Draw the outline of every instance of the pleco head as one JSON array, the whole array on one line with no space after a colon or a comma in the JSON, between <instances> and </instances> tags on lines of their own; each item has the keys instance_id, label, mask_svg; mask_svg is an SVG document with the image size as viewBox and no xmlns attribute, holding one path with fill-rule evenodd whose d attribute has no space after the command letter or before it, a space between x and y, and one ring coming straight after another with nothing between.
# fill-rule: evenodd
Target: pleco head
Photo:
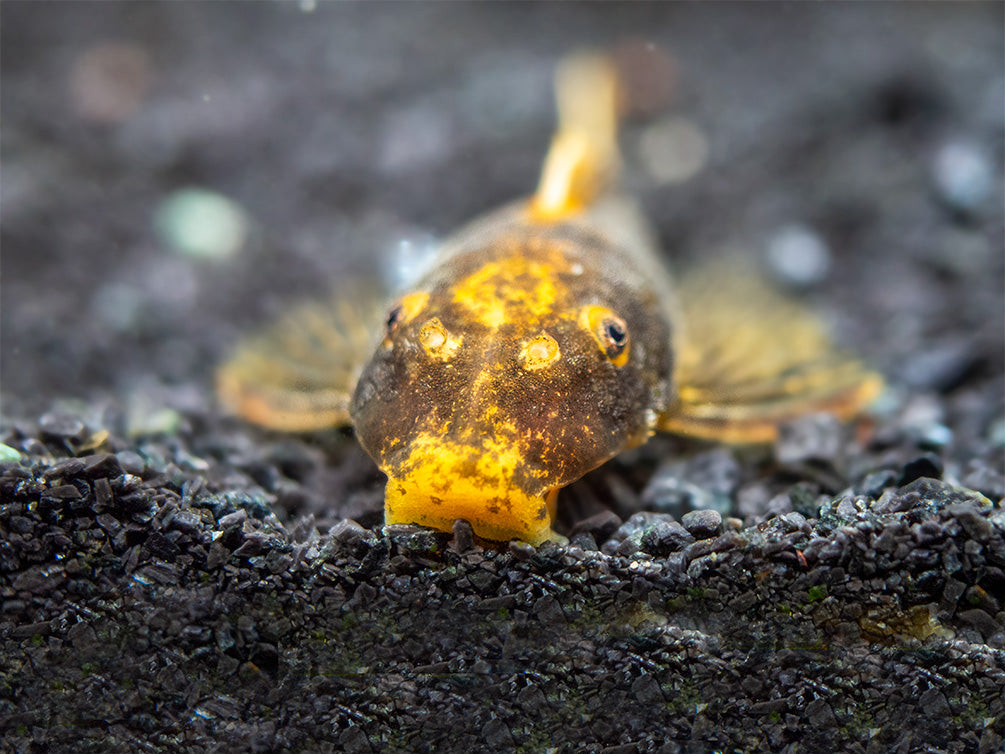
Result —
<instances>
[{"instance_id":1,"label":"pleco head","mask_svg":"<svg viewBox=\"0 0 1005 754\"><path fill-rule=\"evenodd\" d=\"M664 323L652 323L638 303L595 263L602 253L595 238L586 244L532 234L514 232L512 239L457 256L389 310L385 338L359 380L351 408L358 438L389 478L385 498L386 523L414 523L449 531L456 519L467 519L477 535L494 540L517 538L536 544L550 537L555 492L626 447L641 441L651 432L652 381L647 373L669 374L669 334ZM648 349L635 336L651 340L655 326L660 347Z\"/></svg>"}]
</instances>

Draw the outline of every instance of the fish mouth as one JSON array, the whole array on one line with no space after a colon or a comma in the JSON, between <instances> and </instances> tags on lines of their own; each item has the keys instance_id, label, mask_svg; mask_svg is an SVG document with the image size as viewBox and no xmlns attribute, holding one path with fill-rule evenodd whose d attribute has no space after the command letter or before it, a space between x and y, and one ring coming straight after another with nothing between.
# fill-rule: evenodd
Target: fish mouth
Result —
<instances>
[{"instance_id":1,"label":"fish mouth","mask_svg":"<svg viewBox=\"0 0 1005 754\"><path fill-rule=\"evenodd\" d=\"M385 524L415 524L450 532L456 519L468 520L477 536L496 541L519 539L537 546L552 537L551 525L557 488L547 484L543 472L530 468L513 445L502 442L485 442L475 445L428 436L411 443L405 456L391 467L383 468L389 477L385 492Z\"/></svg>"},{"instance_id":2,"label":"fish mouth","mask_svg":"<svg viewBox=\"0 0 1005 754\"><path fill-rule=\"evenodd\" d=\"M455 522L461 519L468 521L476 535L484 539L499 541L518 539L536 546L554 537L551 526L557 489L547 491L542 494L527 494L518 489L511 489L506 496L487 494L484 489L473 485L469 481L455 482L446 493L434 492L407 478L389 478L385 492L385 524L413 524L450 532Z\"/></svg>"}]
</instances>

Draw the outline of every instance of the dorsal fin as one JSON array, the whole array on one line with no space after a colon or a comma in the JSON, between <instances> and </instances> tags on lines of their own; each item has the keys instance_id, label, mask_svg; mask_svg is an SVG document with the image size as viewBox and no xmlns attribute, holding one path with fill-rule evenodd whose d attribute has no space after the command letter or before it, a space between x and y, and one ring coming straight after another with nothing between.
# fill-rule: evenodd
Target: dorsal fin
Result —
<instances>
[{"instance_id":1,"label":"dorsal fin","mask_svg":"<svg viewBox=\"0 0 1005 754\"><path fill-rule=\"evenodd\" d=\"M608 58L598 54L583 53L561 62L556 74L556 91L558 115L558 127L545 160L537 191L531 201L531 211L534 217L543 221L557 221L588 206L616 180L620 162L617 139L618 82L615 66Z\"/></svg>"}]
</instances>

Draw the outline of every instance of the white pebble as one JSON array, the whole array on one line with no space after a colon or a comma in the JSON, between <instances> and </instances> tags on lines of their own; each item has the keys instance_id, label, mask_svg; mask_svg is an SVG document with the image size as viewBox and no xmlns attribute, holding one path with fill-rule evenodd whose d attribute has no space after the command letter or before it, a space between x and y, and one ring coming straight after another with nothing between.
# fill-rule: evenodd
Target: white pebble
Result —
<instances>
[{"instance_id":1,"label":"white pebble","mask_svg":"<svg viewBox=\"0 0 1005 754\"><path fill-rule=\"evenodd\" d=\"M653 179L663 184L682 183L697 174L706 164L708 157L708 143L704 134L692 121L679 117L669 117L647 128L640 136L638 147L640 161Z\"/></svg>"},{"instance_id":2,"label":"white pebble","mask_svg":"<svg viewBox=\"0 0 1005 754\"><path fill-rule=\"evenodd\" d=\"M936 153L933 168L933 175L940 197L952 208L970 213L980 208L988 198L994 186L995 179L991 160L984 150L972 141L956 140L945 143Z\"/></svg>"},{"instance_id":3,"label":"white pebble","mask_svg":"<svg viewBox=\"0 0 1005 754\"><path fill-rule=\"evenodd\" d=\"M821 237L807 226L792 223L781 228L768 240L766 251L766 260L771 271L781 283L798 287L809 287L820 283L825 279L831 268L831 254L827 245Z\"/></svg>"}]
</instances>

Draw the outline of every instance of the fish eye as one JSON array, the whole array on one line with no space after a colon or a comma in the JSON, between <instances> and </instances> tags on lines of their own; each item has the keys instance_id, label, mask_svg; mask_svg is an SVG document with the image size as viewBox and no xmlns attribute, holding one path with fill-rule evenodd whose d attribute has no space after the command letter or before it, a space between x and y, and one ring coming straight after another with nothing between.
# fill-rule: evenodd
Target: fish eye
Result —
<instances>
[{"instance_id":1,"label":"fish eye","mask_svg":"<svg viewBox=\"0 0 1005 754\"><path fill-rule=\"evenodd\" d=\"M628 339L628 335L625 323L621 320L616 318L607 318L602 323L605 338L609 341L608 355L616 355L610 353L612 349L616 349L619 353L627 345Z\"/></svg>"},{"instance_id":2,"label":"fish eye","mask_svg":"<svg viewBox=\"0 0 1005 754\"><path fill-rule=\"evenodd\" d=\"M410 321L420 312L424 309L429 298L429 294L424 292L416 292L405 296L396 304L388 310L385 320L385 335L384 342L385 346L390 346L390 339L400 327Z\"/></svg>"},{"instance_id":3,"label":"fish eye","mask_svg":"<svg viewBox=\"0 0 1005 754\"><path fill-rule=\"evenodd\" d=\"M580 316L580 322L583 327L589 330L600 349L614 366L621 367L628 362L629 334L626 322L610 309L600 306L589 306L584 308Z\"/></svg>"},{"instance_id":4,"label":"fish eye","mask_svg":"<svg viewBox=\"0 0 1005 754\"><path fill-rule=\"evenodd\" d=\"M607 357L618 366L622 366L627 360L626 349L628 345L628 333L626 323L619 317L614 315L603 318L599 326L600 339ZM619 360L622 355L626 357L624 361Z\"/></svg>"},{"instance_id":5,"label":"fish eye","mask_svg":"<svg viewBox=\"0 0 1005 754\"><path fill-rule=\"evenodd\" d=\"M395 331L403 319L404 313L404 308L400 304L391 308L387 315L385 325L387 336L391 336Z\"/></svg>"}]
</instances>

